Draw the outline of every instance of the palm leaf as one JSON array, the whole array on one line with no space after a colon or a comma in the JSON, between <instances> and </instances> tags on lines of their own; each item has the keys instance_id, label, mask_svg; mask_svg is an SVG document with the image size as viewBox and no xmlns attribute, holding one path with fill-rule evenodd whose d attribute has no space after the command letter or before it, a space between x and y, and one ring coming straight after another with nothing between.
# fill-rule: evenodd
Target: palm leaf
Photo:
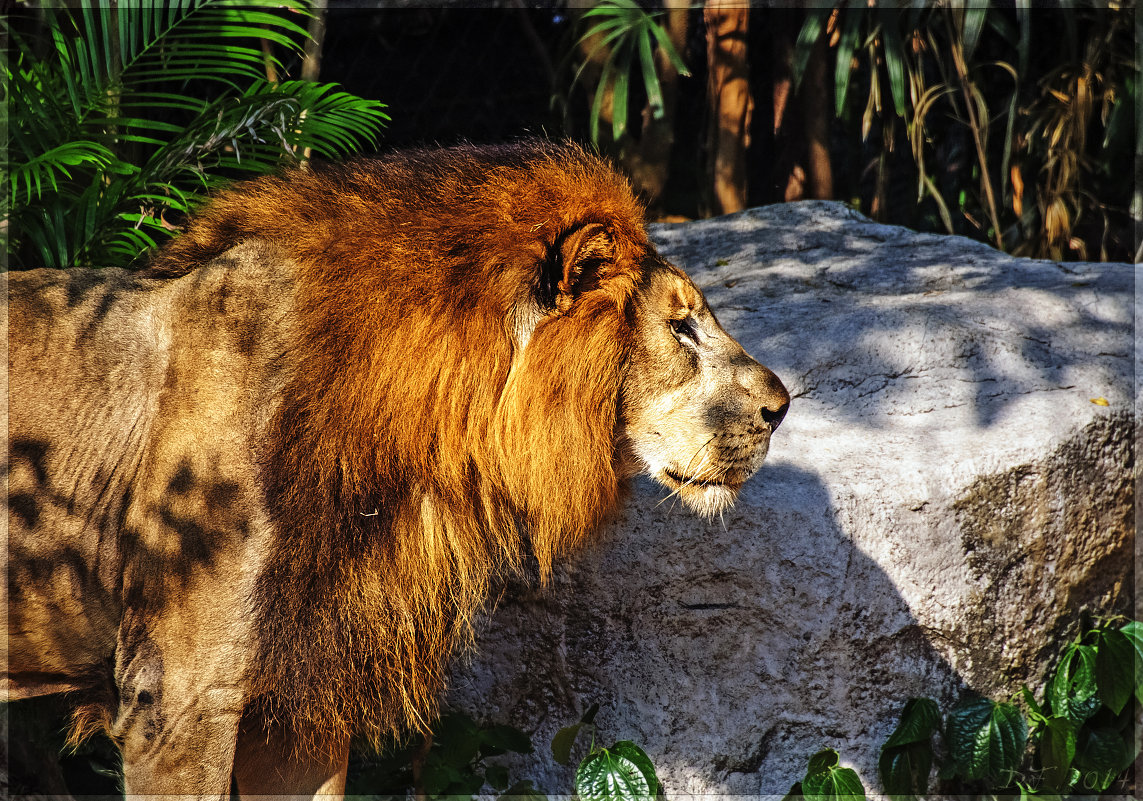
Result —
<instances>
[{"instance_id":1,"label":"palm leaf","mask_svg":"<svg viewBox=\"0 0 1143 801\"><path fill-rule=\"evenodd\" d=\"M637 57L649 108L654 119L661 119L665 113L663 96L654 56L654 48L657 43L679 74L689 74L681 57L670 41L669 36L652 14L648 14L633 0L602 0L580 17L590 22L577 40L577 46L594 38L596 42L573 78L572 86L577 83L586 68L600 51L609 48L595 91L589 117L589 128L592 142L599 143L599 119L606 95L610 92L612 100L612 138L617 141L626 133L629 102L631 71Z\"/></svg>"},{"instance_id":2,"label":"palm leaf","mask_svg":"<svg viewBox=\"0 0 1143 801\"><path fill-rule=\"evenodd\" d=\"M7 67L11 140L7 208L10 254L15 265L128 264L172 234L164 213L185 213L225 176L264 173L304 149L326 156L342 155L372 143L387 118L382 104L349 95L335 86L293 80L274 85L265 80L265 55L248 41L259 38L300 53L305 31L281 11L309 11L303 0L137 0L115 8L91 5L80 10L45 9L40 34L49 56L34 61L23 54L36 51L0 19L0 27L17 45ZM187 92L190 81L214 84L210 99Z\"/></svg>"}]
</instances>

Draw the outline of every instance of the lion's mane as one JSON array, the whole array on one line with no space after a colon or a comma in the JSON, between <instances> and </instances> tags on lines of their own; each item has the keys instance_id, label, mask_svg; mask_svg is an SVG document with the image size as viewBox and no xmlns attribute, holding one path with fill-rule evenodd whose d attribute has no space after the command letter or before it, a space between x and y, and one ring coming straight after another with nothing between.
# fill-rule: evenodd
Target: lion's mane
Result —
<instances>
[{"instance_id":1,"label":"lion's mane","mask_svg":"<svg viewBox=\"0 0 1143 801\"><path fill-rule=\"evenodd\" d=\"M260 645L250 678L253 693L271 716L289 723L312 744L352 730L374 736L425 726L435 713L451 652L471 639L471 624L498 573L519 569L531 553L545 576L556 557L579 544L615 506L621 493L615 438L621 380L634 335L631 303L647 248L641 209L626 182L601 161L575 146L531 143L510 146L405 152L395 156L291 172L238 185L215 198L155 260L156 274L180 275L251 237L279 243L299 265L295 369L259 454L262 492L279 534L257 594ZM513 321L533 297L551 294L551 307L522 350L513 337ZM605 232L602 240L585 243L584 227Z\"/></svg>"}]
</instances>

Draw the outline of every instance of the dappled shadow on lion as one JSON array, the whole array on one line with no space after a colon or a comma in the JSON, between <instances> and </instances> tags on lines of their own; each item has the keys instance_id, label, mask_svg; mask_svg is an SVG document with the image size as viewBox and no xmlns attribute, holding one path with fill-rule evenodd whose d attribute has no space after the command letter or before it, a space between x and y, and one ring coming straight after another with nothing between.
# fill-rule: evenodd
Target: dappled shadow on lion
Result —
<instances>
[{"instance_id":1,"label":"dappled shadow on lion","mask_svg":"<svg viewBox=\"0 0 1143 801\"><path fill-rule=\"evenodd\" d=\"M471 641L471 622L493 578L533 561L546 578L554 560L585 542L620 501L627 478L646 472L702 516L722 511L759 467L790 400L782 382L726 335L695 285L649 245L639 205L624 178L577 146L528 141L504 147L411 151L257 179L220 192L145 271L35 271L10 277L9 646L7 685L13 698L69 691L77 701L73 738L106 727L122 750L128 793L226 796L232 783L248 794L340 792L350 737L423 729L435 714L450 653Z\"/></svg>"}]
</instances>

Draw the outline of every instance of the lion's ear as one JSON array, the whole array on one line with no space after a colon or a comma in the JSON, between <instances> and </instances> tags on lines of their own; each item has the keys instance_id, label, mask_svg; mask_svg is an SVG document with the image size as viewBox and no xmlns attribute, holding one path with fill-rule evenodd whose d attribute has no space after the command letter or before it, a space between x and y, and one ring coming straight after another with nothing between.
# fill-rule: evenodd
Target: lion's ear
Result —
<instances>
[{"instance_id":1,"label":"lion's ear","mask_svg":"<svg viewBox=\"0 0 1143 801\"><path fill-rule=\"evenodd\" d=\"M558 262L551 265L555 287L552 300L555 307L561 312L565 312L579 294L593 287L599 282L599 267L614 260L615 256L614 240L609 230L601 224L589 223L567 232L558 244Z\"/></svg>"}]
</instances>

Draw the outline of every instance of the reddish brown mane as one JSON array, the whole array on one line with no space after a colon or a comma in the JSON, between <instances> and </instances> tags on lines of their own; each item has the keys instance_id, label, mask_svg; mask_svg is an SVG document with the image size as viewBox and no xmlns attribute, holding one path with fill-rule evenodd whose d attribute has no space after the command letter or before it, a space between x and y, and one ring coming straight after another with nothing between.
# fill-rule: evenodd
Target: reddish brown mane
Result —
<instances>
[{"instance_id":1,"label":"reddish brown mane","mask_svg":"<svg viewBox=\"0 0 1143 801\"><path fill-rule=\"evenodd\" d=\"M640 208L626 183L599 160L572 146L533 143L501 148L414 152L260 179L221 193L155 261L155 272L177 275L209 260L245 238L281 242L300 264L298 365L260 455L265 499L282 536L258 591L261 645L252 686L266 709L319 744L324 736L354 729L375 736L425 724L435 711L450 653L470 637L470 623L497 572L519 568L530 549L546 576L554 558L581 543L619 499L615 436L619 387L633 337L630 305L647 247ZM604 227L615 250L594 262L574 302L565 292L519 353L510 331L514 305L538 292L566 241L592 222Z\"/></svg>"}]
</instances>

